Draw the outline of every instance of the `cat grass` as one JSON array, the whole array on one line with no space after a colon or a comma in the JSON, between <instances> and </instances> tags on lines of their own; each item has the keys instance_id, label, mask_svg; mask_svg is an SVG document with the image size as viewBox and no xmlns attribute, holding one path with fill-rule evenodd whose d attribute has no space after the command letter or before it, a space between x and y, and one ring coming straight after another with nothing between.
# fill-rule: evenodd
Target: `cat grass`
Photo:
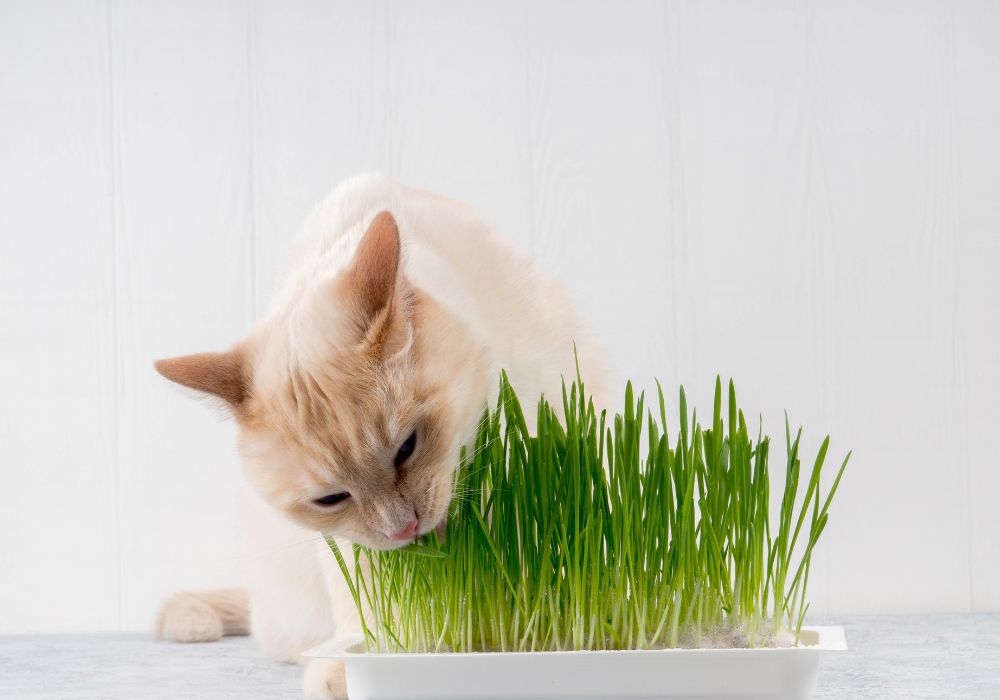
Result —
<instances>
[{"instance_id":1,"label":"cat grass","mask_svg":"<svg viewBox=\"0 0 1000 700\"><path fill-rule=\"evenodd\" d=\"M366 646L369 652L475 652L777 646L795 644L808 608L807 591L812 553L827 524L830 506L851 454L845 457L828 490L822 493L821 477L829 445L825 438L810 468L802 469L799 452L801 429L793 436L785 419L784 482L776 519L772 517L769 459L772 441L758 430L753 438L730 381L726 402L717 377L711 423L703 428L688 410L683 387L679 395L679 426L671 442L662 386L652 411L628 384L621 415L597 414L580 381L565 387L558 409L543 398L538 404L537 421L530 427L506 375L501 376L497 406L483 417L472 454L464 454L444 539L433 533L407 549L374 552L357 546L345 553L329 540L361 617Z\"/></svg>"}]
</instances>

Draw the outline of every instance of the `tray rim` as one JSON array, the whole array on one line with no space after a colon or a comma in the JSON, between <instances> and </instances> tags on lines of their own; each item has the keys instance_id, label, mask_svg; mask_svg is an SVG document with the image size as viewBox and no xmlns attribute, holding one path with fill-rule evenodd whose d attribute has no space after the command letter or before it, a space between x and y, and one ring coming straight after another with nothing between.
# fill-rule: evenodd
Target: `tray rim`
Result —
<instances>
[{"instance_id":1,"label":"tray rim","mask_svg":"<svg viewBox=\"0 0 1000 700\"><path fill-rule=\"evenodd\" d=\"M693 648L674 648L627 650L540 651L438 652L413 652L371 653L357 647L363 646L363 637L359 635L329 640L307 650L301 655L310 658L340 659L346 661L364 660L425 659L469 659L506 658L512 660L530 658L537 659L578 656L596 657L639 656L673 656L678 655L716 653L728 655L753 653L757 654L792 653L797 654L824 651L844 651L848 649L843 626L824 626L803 626L801 631L816 633L817 639L816 643L785 647Z\"/></svg>"}]
</instances>

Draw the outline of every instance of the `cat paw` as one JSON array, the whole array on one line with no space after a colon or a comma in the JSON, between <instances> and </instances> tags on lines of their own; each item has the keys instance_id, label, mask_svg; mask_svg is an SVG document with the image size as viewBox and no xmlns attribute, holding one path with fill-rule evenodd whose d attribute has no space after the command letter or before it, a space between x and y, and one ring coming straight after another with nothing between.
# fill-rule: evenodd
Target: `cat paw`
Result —
<instances>
[{"instance_id":1,"label":"cat paw","mask_svg":"<svg viewBox=\"0 0 1000 700\"><path fill-rule=\"evenodd\" d=\"M309 661L305 669L304 678L304 695L309 700L348 700L343 662L323 659L314 659Z\"/></svg>"},{"instance_id":2,"label":"cat paw","mask_svg":"<svg viewBox=\"0 0 1000 700\"><path fill-rule=\"evenodd\" d=\"M217 612L209 603L190 593L181 593L168 600L161 609L156 622L156 636L161 639L184 643L217 641L224 635L224 624Z\"/></svg>"}]
</instances>

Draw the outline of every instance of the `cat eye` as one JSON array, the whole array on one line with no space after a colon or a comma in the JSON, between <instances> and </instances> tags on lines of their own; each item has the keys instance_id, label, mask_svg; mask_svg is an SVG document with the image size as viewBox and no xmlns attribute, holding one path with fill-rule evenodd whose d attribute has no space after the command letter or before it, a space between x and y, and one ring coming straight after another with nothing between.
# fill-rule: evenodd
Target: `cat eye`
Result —
<instances>
[{"instance_id":1,"label":"cat eye","mask_svg":"<svg viewBox=\"0 0 1000 700\"><path fill-rule=\"evenodd\" d=\"M328 495L314 500L314 504L327 507L339 504L349 498L351 494L345 492Z\"/></svg>"},{"instance_id":2,"label":"cat eye","mask_svg":"<svg viewBox=\"0 0 1000 700\"><path fill-rule=\"evenodd\" d=\"M399 448L395 457L394 461L395 467L400 467L411 456L415 449L417 442L416 432L414 431L402 444Z\"/></svg>"}]
</instances>

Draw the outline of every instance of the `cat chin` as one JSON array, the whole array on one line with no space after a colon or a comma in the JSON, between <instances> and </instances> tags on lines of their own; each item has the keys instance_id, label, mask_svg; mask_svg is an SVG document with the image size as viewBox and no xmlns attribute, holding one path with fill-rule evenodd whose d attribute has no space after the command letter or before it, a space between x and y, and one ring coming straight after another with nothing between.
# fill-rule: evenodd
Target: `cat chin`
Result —
<instances>
[{"instance_id":1,"label":"cat chin","mask_svg":"<svg viewBox=\"0 0 1000 700\"><path fill-rule=\"evenodd\" d=\"M448 518L446 514L440 521L434 529L436 530L439 540L443 541L444 540L447 528L447 524Z\"/></svg>"},{"instance_id":2,"label":"cat chin","mask_svg":"<svg viewBox=\"0 0 1000 700\"><path fill-rule=\"evenodd\" d=\"M439 540L443 540L446 529L448 518L448 508L446 507L443 513L437 519L421 517L418 532L419 536L423 536L436 531L438 535Z\"/></svg>"},{"instance_id":3,"label":"cat chin","mask_svg":"<svg viewBox=\"0 0 1000 700\"><path fill-rule=\"evenodd\" d=\"M386 539L382 539L377 545L365 545L372 549L382 550L384 551L400 549L413 544L414 540L406 540L402 541Z\"/></svg>"},{"instance_id":4,"label":"cat chin","mask_svg":"<svg viewBox=\"0 0 1000 700\"><path fill-rule=\"evenodd\" d=\"M327 537L336 538L342 537L367 549L384 551L400 549L413 543L413 540L406 540L402 541L394 540L380 536L374 538L366 536L362 537L357 537L351 534L335 533L324 533Z\"/></svg>"},{"instance_id":5,"label":"cat chin","mask_svg":"<svg viewBox=\"0 0 1000 700\"><path fill-rule=\"evenodd\" d=\"M386 551L391 550L400 549L414 543L414 539L401 541L391 539L380 536L376 538L365 537L352 540L367 548ZM448 518L446 512L439 520L436 524L430 526L422 525L418 531L418 536L423 536L428 534L433 531L437 532L439 540L444 541ZM329 536L333 537L334 535L330 533L325 533ZM346 538L351 539L350 534Z\"/></svg>"}]
</instances>

